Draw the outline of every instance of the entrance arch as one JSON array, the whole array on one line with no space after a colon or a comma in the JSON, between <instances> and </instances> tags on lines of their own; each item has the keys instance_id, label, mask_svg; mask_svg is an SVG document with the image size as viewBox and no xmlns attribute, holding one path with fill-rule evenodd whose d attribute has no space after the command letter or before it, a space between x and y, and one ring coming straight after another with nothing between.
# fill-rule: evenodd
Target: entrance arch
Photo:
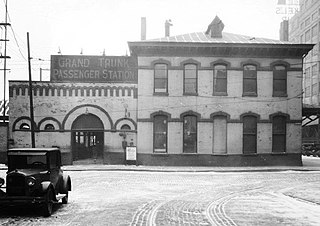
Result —
<instances>
[{"instance_id":1,"label":"entrance arch","mask_svg":"<svg viewBox=\"0 0 320 226\"><path fill-rule=\"evenodd\" d=\"M88 114L83 114L77 117L73 122L71 127L72 133L72 151L73 161L80 160L89 159L93 159L102 158L103 154L104 140L104 127L102 122L100 118L93 114L87 113Z\"/></svg>"}]
</instances>

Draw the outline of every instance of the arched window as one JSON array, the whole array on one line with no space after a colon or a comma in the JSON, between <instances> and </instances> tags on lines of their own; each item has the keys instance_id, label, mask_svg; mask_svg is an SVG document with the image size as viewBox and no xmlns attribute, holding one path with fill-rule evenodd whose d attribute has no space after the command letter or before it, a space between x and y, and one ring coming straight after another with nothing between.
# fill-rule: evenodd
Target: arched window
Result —
<instances>
[{"instance_id":1,"label":"arched window","mask_svg":"<svg viewBox=\"0 0 320 226\"><path fill-rule=\"evenodd\" d=\"M273 68L273 96L287 96L287 68L283 65L275 65Z\"/></svg>"},{"instance_id":2,"label":"arched window","mask_svg":"<svg viewBox=\"0 0 320 226\"><path fill-rule=\"evenodd\" d=\"M167 132L168 128L167 124L168 120L168 116L164 115L156 115L155 117L154 115L153 134L154 152L157 153L166 153L167 151Z\"/></svg>"},{"instance_id":3,"label":"arched window","mask_svg":"<svg viewBox=\"0 0 320 226\"><path fill-rule=\"evenodd\" d=\"M197 94L197 65L195 64L185 64L184 67L184 94L189 94L194 95L192 94Z\"/></svg>"},{"instance_id":4,"label":"arched window","mask_svg":"<svg viewBox=\"0 0 320 226\"><path fill-rule=\"evenodd\" d=\"M279 116L274 116L272 119L272 152L285 152L286 150L286 117L281 115L277 115Z\"/></svg>"},{"instance_id":5,"label":"arched window","mask_svg":"<svg viewBox=\"0 0 320 226\"><path fill-rule=\"evenodd\" d=\"M48 131L52 131L56 129L55 128L53 124L46 124L44 128L44 130Z\"/></svg>"},{"instance_id":6,"label":"arched window","mask_svg":"<svg viewBox=\"0 0 320 226\"><path fill-rule=\"evenodd\" d=\"M168 91L168 68L167 64L162 63L158 63L154 65L154 93L167 93Z\"/></svg>"},{"instance_id":7,"label":"arched window","mask_svg":"<svg viewBox=\"0 0 320 226\"><path fill-rule=\"evenodd\" d=\"M243 117L243 154L253 154L257 152L257 117L249 115Z\"/></svg>"},{"instance_id":8,"label":"arched window","mask_svg":"<svg viewBox=\"0 0 320 226\"><path fill-rule=\"evenodd\" d=\"M123 124L125 125L122 125L120 129L123 130L127 131L132 129L131 128L128 124Z\"/></svg>"},{"instance_id":9,"label":"arched window","mask_svg":"<svg viewBox=\"0 0 320 226\"><path fill-rule=\"evenodd\" d=\"M257 96L257 69L256 65L252 65L248 64L243 66L243 96Z\"/></svg>"},{"instance_id":10,"label":"arched window","mask_svg":"<svg viewBox=\"0 0 320 226\"><path fill-rule=\"evenodd\" d=\"M183 117L183 152L186 153L196 153L197 151L197 117L193 115L187 115Z\"/></svg>"},{"instance_id":11,"label":"arched window","mask_svg":"<svg viewBox=\"0 0 320 226\"><path fill-rule=\"evenodd\" d=\"M26 123L22 123L19 128L21 130L30 130L30 125Z\"/></svg>"},{"instance_id":12,"label":"arched window","mask_svg":"<svg viewBox=\"0 0 320 226\"><path fill-rule=\"evenodd\" d=\"M213 95L227 95L227 69L226 65L225 65L218 64L214 66L213 75Z\"/></svg>"}]
</instances>

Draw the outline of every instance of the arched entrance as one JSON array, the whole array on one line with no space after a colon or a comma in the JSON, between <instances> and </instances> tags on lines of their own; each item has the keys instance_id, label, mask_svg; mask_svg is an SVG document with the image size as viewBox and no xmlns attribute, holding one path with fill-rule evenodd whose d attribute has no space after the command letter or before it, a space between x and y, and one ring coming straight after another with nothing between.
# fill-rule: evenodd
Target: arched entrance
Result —
<instances>
[{"instance_id":1,"label":"arched entrance","mask_svg":"<svg viewBox=\"0 0 320 226\"><path fill-rule=\"evenodd\" d=\"M95 115L89 113L87 114L83 114L76 118L72 124L72 151L73 161L80 160L89 159L93 159L102 158L103 154L104 140L104 134L103 130L104 130L103 124L99 117Z\"/></svg>"}]
</instances>

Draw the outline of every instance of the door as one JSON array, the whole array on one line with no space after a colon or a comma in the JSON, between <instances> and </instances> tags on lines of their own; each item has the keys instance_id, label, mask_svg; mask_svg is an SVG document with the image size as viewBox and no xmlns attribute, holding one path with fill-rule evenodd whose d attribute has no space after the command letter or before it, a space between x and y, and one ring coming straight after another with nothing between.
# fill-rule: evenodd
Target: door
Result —
<instances>
[{"instance_id":1,"label":"door","mask_svg":"<svg viewBox=\"0 0 320 226\"><path fill-rule=\"evenodd\" d=\"M104 139L103 124L100 119L96 116L92 114L83 114L78 117L72 124L72 138L71 142L72 144L72 148L73 160L79 160L95 158L102 158L103 154Z\"/></svg>"}]
</instances>

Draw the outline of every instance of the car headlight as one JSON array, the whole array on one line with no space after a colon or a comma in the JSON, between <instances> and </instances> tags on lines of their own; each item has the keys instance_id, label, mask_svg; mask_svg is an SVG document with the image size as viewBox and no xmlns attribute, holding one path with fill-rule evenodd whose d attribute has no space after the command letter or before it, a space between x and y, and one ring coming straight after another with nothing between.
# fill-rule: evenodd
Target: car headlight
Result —
<instances>
[{"instance_id":1,"label":"car headlight","mask_svg":"<svg viewBox=\"0 0 320 226\"><path fill-rule=\"evenodd\" d=\"M3 184L4 186L5 180L2 178L0 178L0 188Z\"/></svg>"},{"instance_id":2,"label":"car headlight","mask_svg":"<svg viewBox=\"0 0 320 226\"><path fill-rule=\"evenodd\" d=\"M30 187L34 186L36 182L36 179L34 177L31 177L27 178L27 185Z\"/></svg>"}]
</instances>

